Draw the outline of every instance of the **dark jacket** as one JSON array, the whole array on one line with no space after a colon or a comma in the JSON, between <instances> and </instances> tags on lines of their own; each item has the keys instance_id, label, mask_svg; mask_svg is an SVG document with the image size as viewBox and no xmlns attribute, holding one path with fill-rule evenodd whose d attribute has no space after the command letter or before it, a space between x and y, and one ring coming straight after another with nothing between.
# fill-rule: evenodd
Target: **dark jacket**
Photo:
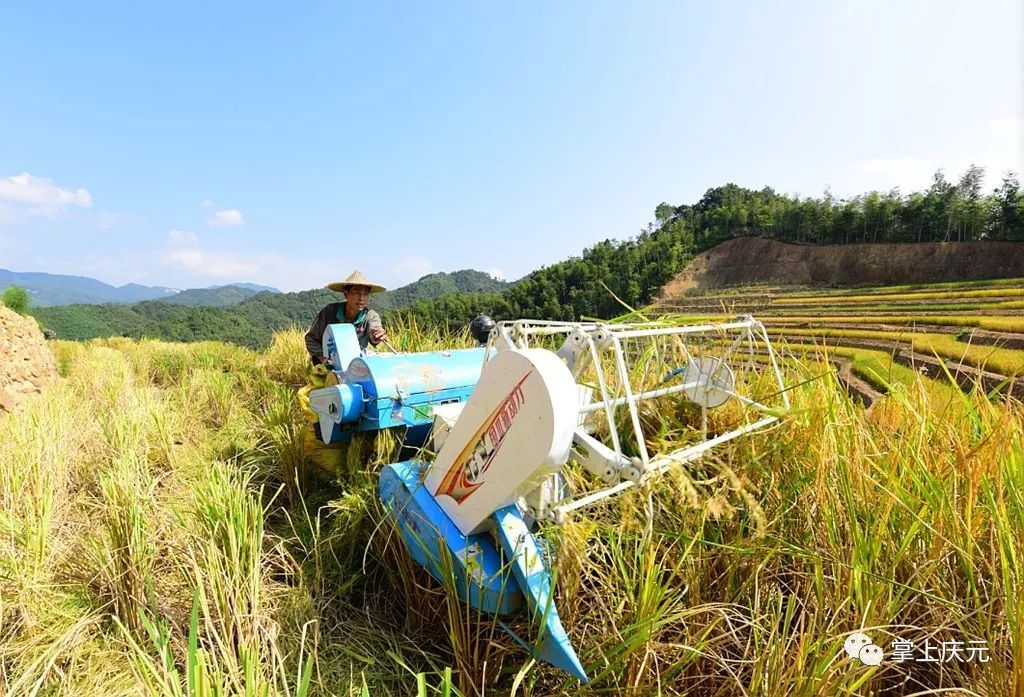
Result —
<instances>
[{"instance_id":1,"label":"dark jacket","mask_svg":"<svg viewBox=\"0 0 1024 697\"><path fill-rule=\"evenodd\" d=\"M313 365L322 364L325 360L323 352L322 339L324 331L328 325L338 323L347 323L345 319L345 302L328 304L319 312L305 336L305 343ZM370 330L375 327L382 327L381 318L375 310L366 309L359 314L353 324L361 349L365 349L370 344L376 345L370 335ZM345 366L338 366L339 370Z\"/></svg>"}]
</instances>

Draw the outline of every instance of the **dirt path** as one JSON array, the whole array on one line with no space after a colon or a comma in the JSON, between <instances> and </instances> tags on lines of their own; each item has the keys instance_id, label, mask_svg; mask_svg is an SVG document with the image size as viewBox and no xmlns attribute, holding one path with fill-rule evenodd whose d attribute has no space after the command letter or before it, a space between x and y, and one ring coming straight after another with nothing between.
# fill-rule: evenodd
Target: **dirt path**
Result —
<instances>
[{"instance_id":1,"label":"dirt path","mask_svg":"<svg viewBox=\"0 0 1024 697\"><path fill-rule=\"evenodd\" d=\"M852 369L852 360L836 360L837 372L837 378L844 387L851 398L863 405L866 409L870 409L878 399L882 397L882 393L878 392L875 388L855 374Z\"/></svg>"}]
</instances>

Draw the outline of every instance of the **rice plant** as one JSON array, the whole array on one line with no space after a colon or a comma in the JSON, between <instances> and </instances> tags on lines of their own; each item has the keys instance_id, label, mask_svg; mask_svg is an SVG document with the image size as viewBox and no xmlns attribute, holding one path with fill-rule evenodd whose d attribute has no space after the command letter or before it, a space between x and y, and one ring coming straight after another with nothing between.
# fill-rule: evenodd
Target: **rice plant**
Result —
<instances>
[{"instance_id":1,"label":"rice plant","mask_svg":"<svg viewBox=\"0 0 1024 697\"><path fill-rule=\"evenodd\" d=\"M412 562L377 500L376 473L397 455L393 436L365 437L326 455L310 446L310 427L297 392L312 377L299 330L289 330L262 354L217 343L183 345L123 339L54 345L63 381L16 413L0 419L0 692L15 695L290 695L663 694L714 695L935 694L1024 695L1024 405L928 380L879 351L789 346L794 357L783 362L794 408L787 420L546 532L555 557L559 611L594 683L588 688L533 660L487 616L478 614ZM988 662L887 662L873 667L847 658L843 640L861 630L891 654L898 639L918 647L973 640L987 649ZM652 445L694 437L694 411L679 399L642 412L645 435ZM831 372L833 353L850 359L887 394L868 412L851 402ZM470 345L468 335L450 336L410 323L388 327L398 350L427 350ZM583 487L586 475L570 470L569 482ZM529 623L510 617L511 626L526 635Z\"/></svg>"}]
</instances>

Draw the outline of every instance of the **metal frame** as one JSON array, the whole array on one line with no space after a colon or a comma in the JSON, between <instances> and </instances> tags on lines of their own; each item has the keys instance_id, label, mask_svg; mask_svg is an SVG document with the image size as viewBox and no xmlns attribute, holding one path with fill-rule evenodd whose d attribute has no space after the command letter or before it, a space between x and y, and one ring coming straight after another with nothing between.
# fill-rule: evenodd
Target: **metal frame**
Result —
<instances>
[{"instance_id":1,"label":"metal frame","mask_svg":"<svg viewBox=\"0 0 1024 697\"><path fill-rule=\"evenodd\" d=\"M748 314L725 322L676 326L655 322L617 324L523 320L500 322L491 333L488 346L497 350L534 348L537 340L565 334L566 339L558 353L577 379L588 366L593 366L599 392L593 403L580 406L580 415L603 413L611 442L608 447L585 434L582 426L577 432L573 443L587 450L588 458L578 458L590 471L604 479L609 486L575 499L569 499L549 508L546 515L558 522L569 513L608 498L661 474L673 466L695 460L714 447L777 422L791 408L779 365L763 324ZM728 342L726 348L715 356L719 366L728 366L740 348L747 347L743 373L753 370L755 349L760 345L767 353L778 390L770 397L780 397L781 407L773 408L741 392L743 380L737 380L730 390L714 383L714 389L725 393L763 417L704 441L664 453L649 453L643 435L638 408L640 402L707 387L722 368L716 369L703 384L698 380L662 388L637 391L632 383L625 346L645 341L660 353L660 341L673 340L689 365L699 365L686 340L699 339L712 346ZM622 454L622 439L631 437L615 427L615 410L621 406L628 407L632 435L640 457L631 459ZM612 352L613 373L607 376L601 358L604 352ZM707 435L707 404L701 404L701 431ZM489 350L485 354L485 362L495 353ZM619 388L614 393L611 382Z\"/></svg>"}]
</instances>

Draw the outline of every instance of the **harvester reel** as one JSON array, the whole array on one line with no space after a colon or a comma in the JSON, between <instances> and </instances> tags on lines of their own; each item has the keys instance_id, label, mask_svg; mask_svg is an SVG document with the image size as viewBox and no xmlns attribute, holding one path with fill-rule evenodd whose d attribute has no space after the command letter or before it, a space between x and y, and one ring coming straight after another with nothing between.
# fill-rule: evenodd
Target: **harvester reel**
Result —
<instances>
[{"instance_id":1,"label":"harvester reel","mask_svg":"<svg viewBox=\"0 0 1024 697\"><path fill-rule=\"evenodd\" d=\"M706 408L714 408L722 405L730 398L735 391L736 383L735 376L731 368L720 359L711 357L695 357L683 373L683 383L692 386L684 389L684 393L689 400Z\"/></svg>"}]
</instances>

